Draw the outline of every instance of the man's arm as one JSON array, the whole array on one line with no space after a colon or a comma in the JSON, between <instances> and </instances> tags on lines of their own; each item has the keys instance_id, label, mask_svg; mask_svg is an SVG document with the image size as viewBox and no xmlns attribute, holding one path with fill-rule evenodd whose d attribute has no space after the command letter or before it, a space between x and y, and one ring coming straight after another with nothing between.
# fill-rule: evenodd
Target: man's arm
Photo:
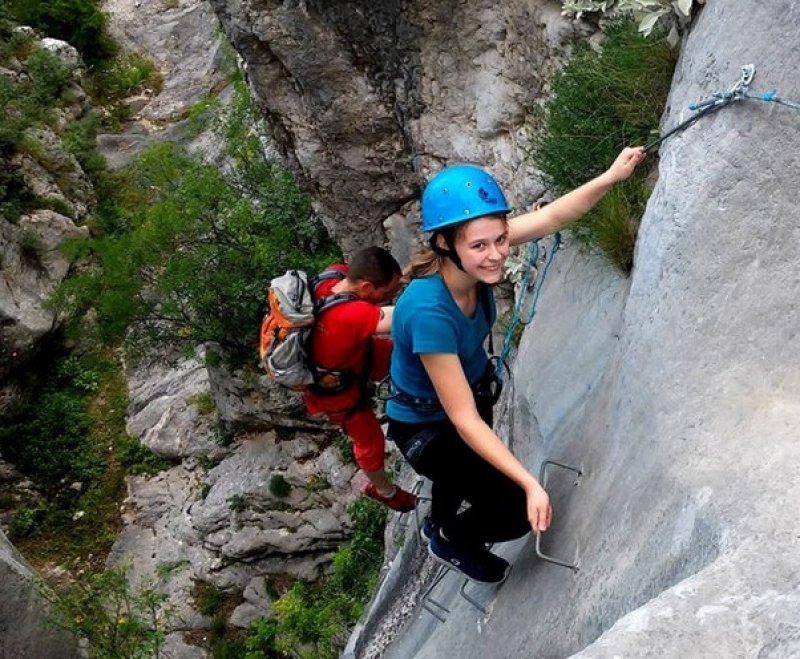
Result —
<instances>
[{"instance_id":1,"label":"man's arm","mask_svg":"<svg viewBox=\"0 0 800 659\"><path fill-rule=\"evenodd\" d=\"M380 308L380 314L377 326L374 334L390 334L391 332L392 319L394 308L394 306L385 306Z\"/></svg>"}]
</instances>

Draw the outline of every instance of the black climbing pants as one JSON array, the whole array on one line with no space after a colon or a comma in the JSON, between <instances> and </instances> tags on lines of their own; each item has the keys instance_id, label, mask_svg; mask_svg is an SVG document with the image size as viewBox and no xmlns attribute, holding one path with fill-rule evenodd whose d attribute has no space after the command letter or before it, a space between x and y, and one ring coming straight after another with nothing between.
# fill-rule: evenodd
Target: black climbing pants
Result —
<instances>
[{"instance_id":1,"label":"black climbing pants","mask_svg":"<svg viewBox=\"0 0 800 659\"><path fill-rule=\"evenodd\" d=\"M387 437L394 442L416 472L432 480L432 496L431 517L435 524L441 525L444 535L453 542L464 545L500 542L518 538L531 530L527 515L526 497L522 488L475 453L464 441L449 421L421 424L411 424L390 420ZM481 414L491 426L491 411ZM469 502L469 508L459 513L461 503Z\"/></svg>"}]
</instances>

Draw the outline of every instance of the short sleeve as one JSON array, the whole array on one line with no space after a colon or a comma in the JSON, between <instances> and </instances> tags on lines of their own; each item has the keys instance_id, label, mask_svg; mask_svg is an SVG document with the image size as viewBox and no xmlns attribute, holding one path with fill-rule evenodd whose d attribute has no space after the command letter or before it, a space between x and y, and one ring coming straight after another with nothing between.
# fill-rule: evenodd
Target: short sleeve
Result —
<instances>
[{"instance_id":1,"label":"short sleeve","mask_svg":"<svg viewBox=\"0 0 800 659\"><path fill-rule=\"evenodd\" d=\"M449 354L458 352L458 327L452 316L444 309L435 306L427 309L421 309L410 319L409 328L412 350L416 354L431 354L436 353Z\"/></svg>"}]
</instances>

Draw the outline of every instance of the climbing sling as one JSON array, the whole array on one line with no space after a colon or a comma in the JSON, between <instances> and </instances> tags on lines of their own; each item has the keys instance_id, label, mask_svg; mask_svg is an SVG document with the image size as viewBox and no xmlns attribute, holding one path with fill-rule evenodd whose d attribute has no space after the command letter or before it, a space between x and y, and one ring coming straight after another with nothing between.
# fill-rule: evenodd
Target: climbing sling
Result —
<instances>
[{"instance_id":1,"label":"climbing sling","mask_svg":"<svg viewBox=\"0 0 800 659\"><path fill-rule=\"evenodd\" d=\"M773 89L761 94L751 92L749 88L755 75L755 68L753 64L741 66L742 75L740 79L731 89L717 92L707 99L699 102L690 104L687 109L698 113L670 129L666 133L644 147L646 153L674 134L683 131L701 118L739 101L748 99L779 104L793 109L800 110L800 103L783 98L778 95L777 89Z\"/></svg>"}]
</instances>

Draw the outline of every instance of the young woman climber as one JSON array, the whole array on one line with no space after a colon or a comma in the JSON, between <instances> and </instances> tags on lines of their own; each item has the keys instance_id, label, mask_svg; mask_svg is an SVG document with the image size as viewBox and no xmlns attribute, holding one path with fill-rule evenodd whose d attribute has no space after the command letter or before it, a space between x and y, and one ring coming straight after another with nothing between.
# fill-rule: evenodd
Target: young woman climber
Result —
<instances>
[{"instance_id":1,"label":"young woman climber","mask_svg":"<svg viewBox=\"0 0 800 659\"><path fill-rule=\"evenodd\" d=\"M487 173L474 165L456 165L443 169L430 180L422 195L422 230L430 233L430 248L414 258L408 272L412 280L395 306L392 331L395 343L391 361L392 398L387 402L388 434L417 473L432 480L432 506L423 529L431 556L475 581L498 584L507 577L509 563L486 549L486 544L516 539L530 531L547 531L553 514L547 493L492 430L492 368L483 346L496 316L492 287L501 281L510 246L535 240L560 229L589 211L614 184L629 177L645 154L641 147L625 148L606 172L541 209L508 219L510 208L498 183ZM459 513L464 500L470 506Z\"/></svg>"}]
</instances>

